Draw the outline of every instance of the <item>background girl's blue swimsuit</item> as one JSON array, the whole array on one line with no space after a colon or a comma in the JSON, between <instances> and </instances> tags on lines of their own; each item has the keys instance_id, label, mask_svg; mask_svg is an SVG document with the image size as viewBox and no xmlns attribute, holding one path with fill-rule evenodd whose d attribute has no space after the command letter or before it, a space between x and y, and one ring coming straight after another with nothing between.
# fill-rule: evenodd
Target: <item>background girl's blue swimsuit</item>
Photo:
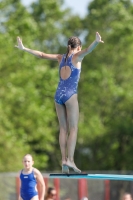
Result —
<instances>
[{"instance_id":1,"label":"background girl's blue swimsuit","mask_svg":"<svg viewBox=\"0 0 133 200\"><path fill-rule=\"evenodd\" d=\"M23 200L31 200L34 196L38 195L38 193L35 188L36 188L37 182L34 176L33 170L32 173L28 174L23 174L21 170L21 172L20 176L21 182L20 195Z\"/></svg>"},{"instance_id":2,"label":"background girl's blue swimsuit","mask_svg":"<svg viewBox=\"0 0 133 200\"><path fill-rule=\"evenodd\" d=\"M59 73L60 79L55 95L55 102L57 102L57 103L62 105L65 104L65 103L72 95L77 93L79 78L80 80L80 75L81 69L76 68L72 63L72 61L73 53L69 58L68 56L66 63L65 60L65 55L63 55L63 57L59 67ZM71 72L70 77L64 80L62 79L60 75L60 71L62 67L66 67L64 66L69 66L71 70Z\"/></svg>"}]
</instances>

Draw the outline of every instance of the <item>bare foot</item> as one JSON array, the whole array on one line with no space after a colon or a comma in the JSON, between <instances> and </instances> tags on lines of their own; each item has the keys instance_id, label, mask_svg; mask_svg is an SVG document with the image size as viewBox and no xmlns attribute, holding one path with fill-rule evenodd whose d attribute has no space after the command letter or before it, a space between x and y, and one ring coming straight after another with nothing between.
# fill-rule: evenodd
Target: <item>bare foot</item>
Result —
<instances>
[{"instance_id":1,"label":"bare foot","mask_svg":"<svg viewBox=\"0 0 133 200\"><path fill-rule=\"evenodd\" d=\"M68 167L73 169L76 173L81 173L81 170L77 168L74 162L72 162L68 159L66 163L66 167L67 165Z\"/></svg>"}]
</instances>

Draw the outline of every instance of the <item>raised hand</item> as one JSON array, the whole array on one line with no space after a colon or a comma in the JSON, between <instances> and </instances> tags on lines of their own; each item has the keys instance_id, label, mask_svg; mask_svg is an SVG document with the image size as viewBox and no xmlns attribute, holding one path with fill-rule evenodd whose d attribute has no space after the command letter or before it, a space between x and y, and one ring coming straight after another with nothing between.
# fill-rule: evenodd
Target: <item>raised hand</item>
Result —
<instances>
[{"instance_id":1,"label":"raised hand","mask_svg":"<svg viewBox=\"0 0 133 200\"><path fill-rule=\"evenodd\" d=\"M101 37L99 33L97 31L96 34L96 41L99 42L103 43L105 42L101 40Z\"/></svg>"},{"instance_id":2,"label":"raised hand","mask_svg":"<svg viewBox=\"0 0 133 200\"><path fill-rule=\"evenodd\" d=\"M23 50L24 48L22 41L23 40L19 38L21 37L17 37L17 43L19 44L14 46L17 48Z\"/></svg>"}]
</instances>

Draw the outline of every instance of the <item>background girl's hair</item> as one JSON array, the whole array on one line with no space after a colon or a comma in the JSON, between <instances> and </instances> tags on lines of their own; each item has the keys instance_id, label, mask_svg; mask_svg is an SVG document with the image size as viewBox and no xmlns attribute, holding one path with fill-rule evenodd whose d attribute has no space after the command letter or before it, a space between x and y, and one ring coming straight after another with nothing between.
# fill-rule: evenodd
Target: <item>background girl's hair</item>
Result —
<instances>
[{"instance_id":1,"label":"background girl's hair","mask_svg":"<svg viewBox=\"0 0 133 200\"><path fill-rule=\"evenodd\" d=\"M33 156L30 154L25 154L23 158L24 160L24 157L29 156L32 158L33 161Z\"/></svg>"},{"instance_id":2,"label":"background girl's hair","mask_svg":"<svg viewBox=\"0 0 133 200\"><path fill-rule=\"evenodd\" d=\"M69 38L68 43L66 55L65 60L66 63L68 56L70 50L82 45L81 40L77 37L73 36Z\"/></svg>"},{"instance_id":3,"label":"background girl's hair","mask_svg":"<svg viewBox=\"0 0 133 200\"><path fill-rule=\"evenodd\" d=\"M46 194L45 199L46 200L49 198L49 194L50 195L52 190L54 190L56 189L52 187L48 187Z\"/></svg>"},{"instance_id":4,"label":"background girl's hair","mask_svg":"<svg viewBox=\"0 0 133 200\"><path fill-rule=\"evenodd\" d=\"M47 191L48 194L51 194L51 191L56 189L52 188L54 187L49 187Z\"/></svg>"}]
</instances>

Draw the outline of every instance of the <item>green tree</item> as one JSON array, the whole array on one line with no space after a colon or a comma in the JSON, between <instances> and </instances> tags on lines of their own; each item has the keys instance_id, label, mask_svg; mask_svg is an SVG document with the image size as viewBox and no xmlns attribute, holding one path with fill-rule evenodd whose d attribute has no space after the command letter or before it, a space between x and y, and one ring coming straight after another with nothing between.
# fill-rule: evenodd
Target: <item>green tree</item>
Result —
<instances>
[{"instance_id":1,"label":"green tree","mask_svg":"<svg viewBox=\"0 0 133 200\"><path fill-rule=\"evenodd\" d=\"M133 39L132 35L133 27L132 28L133 18L132 14L133 6L130 1L101 1L95 0L88 6L88 16L83 20L86 30L88 29L88 34L86 38L86 44L93 40L95 32L98 31L102 35L102 39L106 42L103 46L99 45L85 60L82 70L81 82L79 91L80 103L80 109L81 111L80 118L78 150L80 150L81 166L86 169L103 170L131 170L131 164L133 160L131 155L133 142L132 138L133 126L132 116L133 110L133 96L132 87L133 81L132 76L133 68L132 57Z\"/></svg>"},{"instance_id":2,"label":"green tree","mask_svg":"<svg viewBox=\"0 0 133 200\"><path fill-rule=\"evenodd\" d=\"M71 30L67 29L69 24L72 25L68 13L72 17L69 9L63 11L61 8L62 1L38 1L32 4L28 9L22 5L20 1L10 0L2 0L0 6L2 15L1 18L0 37L1 47L0 51L1 55L0 74L0 114L0 133L1 137L0 142L0 148L1 158L0 171L17 171L21 166L21 160L25 153L29 153L33 154L36 166L40 168L40 170L49 170L60 169L60 153L58 141L58 123L54 106L54 94L57 86L58 78L58 67L54 68L59 64L50 61L38 59L31 55L17 50L14 47L18 35L23 38L23 42L27 47L49 52L51 53L63 51L65 52L65 44L68 35L71 36L75 29L80 35L80 31L73 26ZM81 28L80 19L73 16L75 23ZM67 30L67 34L64 37L65 30Z\"/></svg>"}]
</instances>

